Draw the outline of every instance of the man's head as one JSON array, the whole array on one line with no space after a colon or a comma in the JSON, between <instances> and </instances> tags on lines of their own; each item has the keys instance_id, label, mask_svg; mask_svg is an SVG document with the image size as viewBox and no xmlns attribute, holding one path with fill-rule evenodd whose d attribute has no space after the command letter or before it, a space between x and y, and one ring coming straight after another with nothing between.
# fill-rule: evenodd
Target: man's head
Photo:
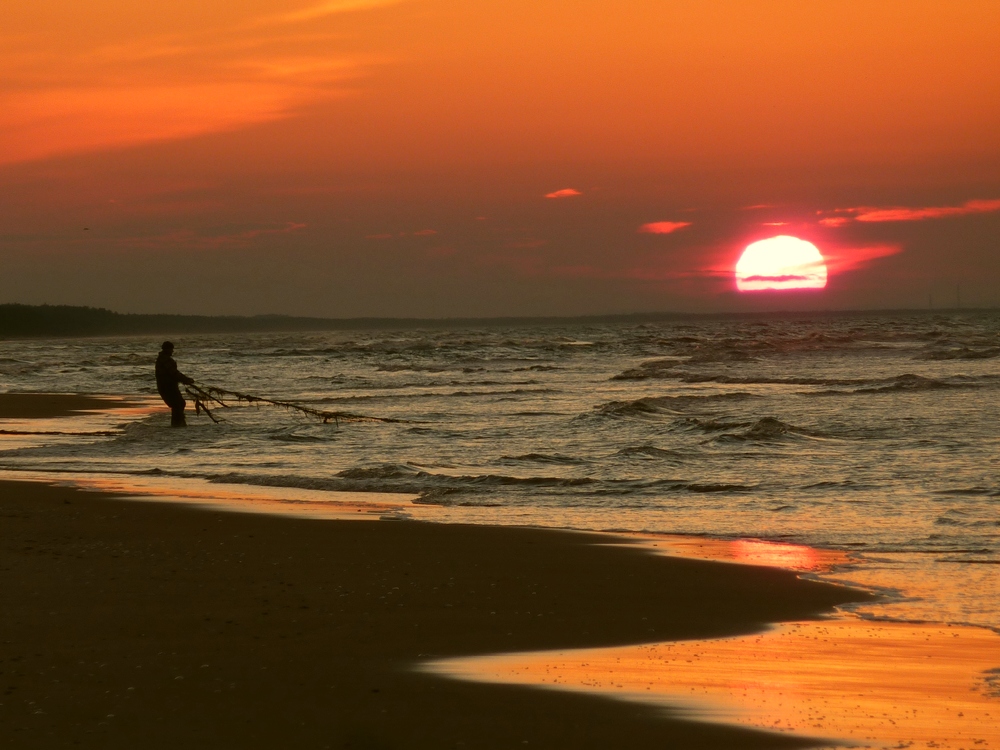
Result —
<instances>
[{"instance_id":1,"label":"man's head","mask_svg":"<svg viewBox=\"0 0 1000 750\"><path fill-rule=\"evenodd\" d=\"M169 341L164 341L161 347L162 351L168 354L172 353L174 349L174 344Z\"/></svg>"}]
</instances>

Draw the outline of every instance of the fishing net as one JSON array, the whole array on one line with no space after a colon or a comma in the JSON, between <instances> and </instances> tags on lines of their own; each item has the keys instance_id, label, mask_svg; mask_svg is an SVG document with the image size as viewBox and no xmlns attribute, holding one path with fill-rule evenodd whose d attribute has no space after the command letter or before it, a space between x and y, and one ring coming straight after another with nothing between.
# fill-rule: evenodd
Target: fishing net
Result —
<instances>
[{"instance_id":1,"label":"fishing net","mask_svg":"<svg viewBox=\"0 0 1000 750\"><path fill-rule=\"evenodd\" d=\"M205 384L191 384L185 386L186 393L194 403L196 414L205 413L215 424L224 420L214 412L218 408L228 408L241 405L264 406L272 406L304 414L319 419L324 423L332 422L337 425L341 423L362 422L399 423L406 421L392 418L376 417L341 411L324 410L304 404L243 393Z\"/></svg>"}]
</instances>

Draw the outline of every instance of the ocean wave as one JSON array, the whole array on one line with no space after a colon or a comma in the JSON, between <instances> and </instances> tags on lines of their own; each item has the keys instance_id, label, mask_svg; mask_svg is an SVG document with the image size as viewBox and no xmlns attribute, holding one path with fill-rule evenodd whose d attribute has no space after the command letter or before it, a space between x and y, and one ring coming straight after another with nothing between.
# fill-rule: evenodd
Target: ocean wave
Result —
<instances>
[{"instance_id":1,"label":"ocean wave","mask_svg":"<svg viewBox=\"0 0 1000 750\"><path fill-rule=\"evenodd\" d=\"M331 439L329 434L306 433L284 431L267 435L268 440L279 442L296 443L323 443L330 442Z\"/></svg>"},{"instance_id":2,"label":"ocean wave","mask_svg":"<svg viewBox=\"0 0 1000 750\"><path fill-rule=\"evenodd\" d=\"M751 420L715 419L703 419L687 417L678 421L678 425L684 430L692 430L714 435L711 440L721 442L770 442L795 437L805 437L816 438L829 436L818 431L801 428L772 417L763 417Z\"/></svg>"},{"instance_id":3,"label":"ocean wave","mask_svg":"<svg viewBox=\"0 0 1000 750\"><path fill-rule=\"evenodd\" d=\"M989 496L993 497L1000 496L1000 490L981 486L941 490L936 491L934 494L948 496Z\"/></svg>"},{"instance_id":4,"label":"ocean wave","mask_svg":"<svg viewBox=\"0 0 1000 750\"><path fill-rule=\"evenodd\" d=\"M692 372L678 368L676 361L669 361L669 364L647 363L614 376L611 380L669 379L690 384L715 383L725 385L773 385L810 386L832 390L804 392L804 395L823 395L853 393L871 393L898 390L926 390L938 388L973 388L995 383L1000 377L994 374L978 375L959 375L936 378L909 373L879 378L835 378L755 375L735 375L726 373Z\"/></svg>"},{"instance_id":5,"label":"ocean wave","mask_svg":"<svg viewBox=\"0 0 1000 750\"><path fill-rule=\"evenodd\" d=\"M308 403L323 404L350 403L350 402L383 400L402 401L425 399L458 398L479 398L499 396L512 396L559 393L559 389L543 387L536 388L512 388L473 390L464 389L453 391L430 391L424 390L414 393L398 393L395 388L391 393L380 393L333 396L313 399ZM427 388L428 384L413 384L413 387ZM454 387L450 382L447 387Z\"/></svg>"},{"instance_id":6,"label":"ocean wave","mask_svg":"<svg viewBox=\"0 0 1000 750\"><path fill-rule=\"evenodd\" d=\"M625 457L639 457L653 459L675 459L684 458L684 454L676 450L664 449L649 445L638 445L624 448L616 452L615 455Z\"/></svg>"},{"instance_id":7,"label":"ocean wave","mask_svg":"<svg viewBox=\"0 0 1000 750\"><path fill-rule=\"evenodd\" d=\"M668 412L656 403L658 399L654 398L643 398L632 401L613 401L594 407L594 412L601 416L616 418L638 417L666 413Z\"/></svg>"},{"instance_id":8,"label":"ocean wave","mask_svg":"<svg viewBox=\"0 0 1000 750\"><path fill-rule=\"evenodd\" d=\"M516 456L502 456L498 463L505 464L519 464L523 463L536 464L552 464L573 465L587 462L583 459L557 454L533 453L535 452Z\"/></svg>"},{"instance_id":9,"label":"ocean wave","mask_svg":"<svg viewBox=\"0 0 1000 750\"><path fill-rule=\"evenodd\" d=\"M445 505L478 502L472 498L483 498L495 503L500 496L510 502L525 502L517 498L535 498L538 492L554 492L565 497L577 493L592 496L625 496L633 494L666 493L744 493L756 491L757 486L737 483L694 481L678 479L600 479L592 477L514 476L500 474L458 475L437 474L403 464L386 464L370 467L357 467L343 471L331 477L316 477L282 474L251 474L231 472L204 476L209 482L333 491L398 493L418 496L419 502Z\"/></svg>"},{"instance_id":10,"label":"ocean wave","mask_svg":"<svg viewBox=\"0 0 1000 750\"><path fill-rule=\"evenodd\" d=\"M410 372L442 373L456 368L450 368L442 366L422 365L414 363L405 363L403 364L387 364L379 365L376 369L377 372L389 373Z\"/></svg>"},{"instance_id":11,"label":"ocean wave","mask_svg":"<svg viewBox=\"0 0 1000 750\"><path fill-rule=\"evenodd\" d=\"M712 350L700 351L689 356L686 361L686 364L702 364L724 362L743 362L761 359L759 352L736 348L721 348Z\"/></svg>"},{"instance_id":12,"label":"ocean wave","mask_svg":"<svg viewBox=\"0 0 1000 750\"><path fill-rule=\"evenodd\" d=\"M716 493L747 492L752 491L757 488L750 485L727 483L701 483L694 482L690 483L680 483L675 485L675 489L683 489L687 491L699 493Z\"/></svg>"},{"instance_id":13,"label":"ocean wave","mask_svg":"<svg viewBox=\"0 0 1000 750\"><path fill-rule=\"evenodd\" d=\"M944 515L946 516L941 516L934 520L934 524L938 526L960 526L965 525L961 519L957 519Z\"/></svg>"},{"instance_id":14,"label":"ocean wave","mask_svg":"<svg viewBox=\"0 0 1000 750\"><path fill-rule=\"evenodd\" d=\"M494 474L456 476L427 472L408 465L387 464L373 467L358 467L342 471L332 477L310 477L295 475L254 475L235 473L212 474L205 478L212 482L271 486L333 491L380 492L418 495L425 500L453 494L494 489L516 490L520 488L533 489L561 489L594 485L599 481L588 477L522 477Z\"/></svg>"},{"instance_id":15,"label":"ocean wave","mask_svg":"<svg viewBox=\"0 0 1000 750\"><path fill-rule=\"evenodd\" d=\"M754 394L742 391L731 392L698 394L687 393L679 395L656 397L666 404L677 406L687 405L698 406L709 404L751 400L761 398Z\"/></svg>"},{"instance_id":16,"label":"ocean wave","mask_svg":"<svg viewBox=\"0 0 1000 750\"><path fill-rule=\"evenodd\" d=\"M344 470L336 474L337 478L353 480L412 478L425 473L421 470L405 464L384 464L372 467L360 467Z\"/></svg>"},{"instance_id":17,"label":"ocean wave","mask_svg":"<svg viewBox=\"0 0 1000 750\"><path fill-rule=\"evenodd\" d=\"M971 384L967 380L958 378L946 379L939 379L926 377L913 374L904 374L893 378L856 389L854 393L868 393L915 390L927 390L943 388L967 387Z\"/></svg>"},{"instance_id":18,"label":"ocean wave","mask_svg":"<svg viewBox=\"0 0 1000 750\"><path fill-rule=\"evenodd\" d=\"M976 360L996 358L1000 355L1000 347L974 348L963 346L962 347L941 349L933 349L923 352L915 357L919 359L936 361L955 360Z\"/></svg>"},{"instance_id":19,"label":"ocean wave","mask_svg":"<svg viewBox=\"0 0 1000 750\"><path fill-rule=\"evenodd\" d=\"M855 482L851 480L846 480L842 481L821 481L804 485L799 489L806 490L867 490L874 489L873 485Z\"/></svg>"},{"instance_id":20,"label":"ocean wave","mask_svg":"<svg viewBox=\"0 0 1000 750\"><path fill-rule=\"evenodd\" d=\"M820 385L860 385L871 381L864 379L824 378L786 376L780 377L761 375L733 375L725 373L699 372L681 368L675 359L651 361L613 376L611 380L631 380L664 379L675 380L686 383L755 384Z\"/></svg>"},{"instance_id":21,"label":"ocean wave","mask_svg":"<svg viewBox=\"0 0 1000 750\"><path fill-rule=\"evenodd\" d=\"M559 389L553 388L541 387L539 388L518 388L498 390L485 390L481 391L473 390L466 390L456 391L445 394L432 394L453 397L486 397L500 395L519 395L560 393Z\"/></svg>"},{"instance_id":22,"label":"ocean wave","mask_svg":"<svg viewBox=\"0 0 1000 750\"><path fill-rule=\"evenodd\" d=\"M594 407L594 412L602 416L621 418L662 414L673 415L680 414L692 407L704 406L718 403L748 400L758 398L752 394L743 392L734 392L730 393L686 394L674 396L653 396L627 401L612 401Z\"/></svg>"},{"instance_id":23,"label":"ocean wave","mask_svg":"<svg viewBox=\"0 0 1000 750\"><path fill-rule=\"evenodd\" d=\"M858 387L846 389L830 389L802 393L809 396L846 395L855 394L859 395L911 391L923 391L943 389L968 389L982 387L996 380L997 376L993 375L975 376L957 376L938 378L927 377L914 374L905 374L888 378L870 380Z\"/></svg>"},{"instance_id":24,"label":"ocean wave","mask_svg":"<svg viewBox=\"0 0 1000 750\"><path fill-rule=\"evenodd\" d=\"M719 362L742 362L763 359L777 355L791 355L841 351L847 349L862 349L866 350L898 347L899 343L894 336L876 328L861 327L841 332L826 330L803 330L800 325L778 326L760 322L744 325L738 334L731 331L727 335L717 335L660 337L653 342L661 349L691 364Z\"/></svg>"}]
</instances>

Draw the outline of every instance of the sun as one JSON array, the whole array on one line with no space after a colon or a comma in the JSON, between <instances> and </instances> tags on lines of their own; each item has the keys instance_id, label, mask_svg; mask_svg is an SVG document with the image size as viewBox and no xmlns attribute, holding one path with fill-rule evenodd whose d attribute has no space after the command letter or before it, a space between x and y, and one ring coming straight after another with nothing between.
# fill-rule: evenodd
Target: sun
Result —
<instances>
[{"instance_id":1,"label":"sun","mask_svg":"<svg viewBox=\"0 0 1000 750\"><path fill-rule=\"evenodd\" d=\"M771 290L822 289L827 285L827 269L825 260L816 246L809 242L786 234L751 243L744 251L736 265L735 272L737 289L742 292Z\"/></svg>"}]
</instances>

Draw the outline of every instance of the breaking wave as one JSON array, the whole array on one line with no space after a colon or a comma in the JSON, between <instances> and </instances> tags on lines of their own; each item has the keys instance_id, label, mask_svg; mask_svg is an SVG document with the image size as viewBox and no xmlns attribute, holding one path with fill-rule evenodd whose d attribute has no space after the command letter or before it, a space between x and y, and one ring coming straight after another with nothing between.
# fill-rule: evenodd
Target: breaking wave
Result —
<instances>
[{"instance_id":1,"label":"breaking wave","mask_svg":"<svg viewBox=\"0 0 1000 750\"><path fill-rule=\"evenodd\" d=\"M747 421L728 419L701 419L689 417L678 421L681 429L697 431L712 435L712 440L719 442L770 442L799 437L818 438L828 436L818 431L798 427L772 417L764 417Z\"/></svg>"},{"instance_id":2,"label":"breaking wave","mask_svg":"<svg viewBox=\"0 0 1000 750\"><path fill-rule=\"evenodd\" d=\"M472 499L493 502L504 497L513 504L522 504L526 492L530 498L538 492L556 492L564 496L574 490L583 491L589 496L602 496L657 493L744 493L756 491L757 486L741 483L694 481L678 479L600 479L592 477L514 476L495 474L471 475L452 475L431 473L408 465L387 464L373 467L359 467L343 471L332 477L313 477L282 474L273 475L230 472L202 477L213 483L218 483L348 492L398 493L418 496L417 502L446 505L460 501L468 503Z\"/></svg>"}]
</instances>

